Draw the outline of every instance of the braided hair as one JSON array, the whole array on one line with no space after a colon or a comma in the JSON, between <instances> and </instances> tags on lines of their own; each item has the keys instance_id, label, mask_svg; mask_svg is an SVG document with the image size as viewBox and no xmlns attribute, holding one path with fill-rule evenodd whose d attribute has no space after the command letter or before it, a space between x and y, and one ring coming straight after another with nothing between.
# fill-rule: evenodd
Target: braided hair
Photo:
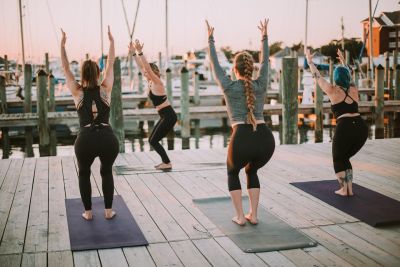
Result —
<instances>
[{"instance_id":1,"label":"braided hair","mask_svg":"<svg viewBox=\"0 0 400 267\"><path fill-rule=\"evenodd\" d=\"M256 131L257 126L256 119L254 114L255 102L255 95L253 90L252 77L254 67L253 64L254 62L252 56L246 52L242 52L236 55L235 60L234 66L238 72L244 79L244 85L246 97L246 102L248 110L247 117L247 123L251 123L253 127L253 131Z\"/></svg>"}]
</instances>

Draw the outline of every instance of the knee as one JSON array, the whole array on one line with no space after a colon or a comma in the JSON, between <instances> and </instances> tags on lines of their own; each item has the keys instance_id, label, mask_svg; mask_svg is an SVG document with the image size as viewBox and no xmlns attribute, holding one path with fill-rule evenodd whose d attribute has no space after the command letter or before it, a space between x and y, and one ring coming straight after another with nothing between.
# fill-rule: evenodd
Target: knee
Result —
<instances>
[{"instance_id":1,"label":"knee","mask_svg":"<svg viewBox=\"0 0 400 267\"><path fill-rule=\"evenodd\" d=\"M101 176L103 177L107 176L112 175L112 166L101 166L100 171Z\"/></svg>"},{"instance_id":2,"label":"knee","mask_svg":"<svg viewBox=\"0 0 400 267\"><path fill-rule=\"evenodd\" d=\"M149 139L149 141L150 145L154 147L155 146L158 144L157 140L153 137Z\"/></svg>"},{"instance_id":3,"label":"knee","mask_svg":"<svg viewBox=\"0 0 400 267\"><path fill-rule=\"evenodd\" d=\"M241 188L241 186L239 178L239 170L232 168L230 169L228 169L228 187L229 191L240 190Z\"/></svg>"},{"instance_id":4,"label":"knee","mask_svg":"<svg viewBox=\"0 0 400 267\"><path fill-rule=\"evenodd\" d=\"M259 178L258 177L257 173L257 169L249 168L245 168L245 170L247 178L247 187L248 189L255 188L260 188Z\"/></svg>"},{"instance_id":5,"label":"knee","mask_svg":"<svg viewBox=\"0 0 400 267\"><path fill-rule=\"evenodd\" d=\"M85 178L89 178L90 176L90 168L85 167L81 167L81 169L80 167L78 172L79 176L79 179Z\"/></svg>"}]
</instances>

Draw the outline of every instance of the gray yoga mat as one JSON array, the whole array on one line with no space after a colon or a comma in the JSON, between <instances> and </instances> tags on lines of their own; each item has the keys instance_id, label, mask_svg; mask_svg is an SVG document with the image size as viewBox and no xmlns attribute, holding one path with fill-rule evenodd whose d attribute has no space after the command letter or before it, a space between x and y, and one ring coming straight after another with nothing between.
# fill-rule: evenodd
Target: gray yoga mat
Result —
<instances>
[{"instance_id":1,"label":"gray yoga mat","mask_svg":"<svg viewBox=\"0 0 400 267\"><path fill-rule=\"evenodd\" d=\"M92 202L93 220L89 221L85 220L81 215L84 209L81 199L66 199L66 206L68 226L71 248L72 251L86 250L95 249L114 248L135 246L148 245L148 243L121 196L115 194L113 204L113 208L117 214L113 219L107 221L104 217L104 206L103 197L96 197L92 198Z\"/></svg>"},{"instance_id":2,"label":"gray yoga mat","mask_svg":"<svg viewBox=\"0 0 400 267\"><path fill-rule=\"evenodd\" d=\"M192 171L201 169L202 170L210 170L215 169L226 168L226 162L199 162L197 163L183 163L173 164L173 169L164 171L162 170L156 170L153 165L135 165L137 166L126 165L114 166L114 171L116 175L125 175L143 173L150 173L169 172Z\"/></svg>"},{"instance_id":3,"label":"gray yoga mat","mask_svg":"<svg viewBox=\"0 0 400 267\"><path fill-rule=\"evenodd\" d=\"M234 215L234 209L230 197L215 197L217 198L195 199L192 200L212 222L238 246L245 252L252 253L310 247L317 246L316 242L267 211L263 207L259 206L258 211L259 224L255 225L248 223L244 226L240 226L230 220ZM248 209L249 201L247 197L243 197L243 205L244 209Z\"/></svg>"}]
</instances>

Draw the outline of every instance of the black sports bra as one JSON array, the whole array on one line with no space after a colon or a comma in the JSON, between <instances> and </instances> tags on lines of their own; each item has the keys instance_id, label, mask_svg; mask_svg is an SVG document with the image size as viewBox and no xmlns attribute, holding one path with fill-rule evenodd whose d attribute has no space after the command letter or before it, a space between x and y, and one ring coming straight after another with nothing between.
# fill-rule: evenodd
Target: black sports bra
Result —
<instances>
[{"instance_id":1,"label":"black sports bra","mask_svg":"<svg viewBox=\"0 0 400 267\"><path fill-rule=\"evenodd\" d=\"M358 113L358 104L348 93L349 89L345 90L343 90L345 93L346 94L344 98L341 102L331 105L331 109L334 114L335 118L337 118L344 114L349 113ZM354 101L350 104L346 102L345 101L347 97L351 98Z\"/></svg>"},{"instance_id":2,"label":"black sports bra","mask_svg":"<svg viewBox=\"0 0 400 267\"><path fill-rule=\"evenodd\" d=\"M167 96L165 95L154 95L150 89L149 91L149 97L155 107L160 105L166 101L167 100Z\"/></svg>"},{"instance_id":3,"label":"black sports bra","mask_svg":"<svg viewBox=\"0 0 400 267\"><path fill-rule=\"evenodd\" d=\"M100 92L100 86L97 86L93 88L83 88L83 96L82 100L78 103L77 110L77 114L78 112L80 126L83 127L90 124L92 125L109 124L110 108L101 97ZM91 107L95 103L97 110L97 116L95 117Z\"/></svg>"}]
</instances>

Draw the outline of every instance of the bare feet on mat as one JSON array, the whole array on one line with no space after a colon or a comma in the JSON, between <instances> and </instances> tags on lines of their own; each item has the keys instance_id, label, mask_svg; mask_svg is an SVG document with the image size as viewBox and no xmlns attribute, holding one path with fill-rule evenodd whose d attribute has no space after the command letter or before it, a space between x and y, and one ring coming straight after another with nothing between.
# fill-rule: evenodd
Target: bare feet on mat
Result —
<instances>
[{"instance_id":1,"label":"bare feet on mat","mask_svg":"<svg viewBox=\"0 0 400 267\"><path fill-rule=\"evenodd\" d=\"M155 166L154 165L155 169L160 170L171 170L172 168L172 164L170 163L163 163L159 164Z\"/></svg>"},{"instance_id":2,"label":"bare feet on mat","mask_svg":"<svg viewBox=\"0 0 400 267\"><path fill-rule=\"evenodd\" d=\"M93 219L93 215L91 210L87 210L89 211L84 211L86 212L82 213L82 217L86 220L88 220L88 221Z\"/></svg>"},{"instance_id":3,"label":"bare feet on mat","mask_svg":"<svg viewBox=\"0 0 400 267\"><path fill-rule=\"evenodd\" d=\"M346 187L344 187L340 188L341 189L335 191L335 194L342 196L352 196L354 195L352 191L353 190L349 190L349 195L346 189L344 188Z\"/></svg>"},{"instance_id":4,"label":"bare feet on mat","mask_svg":"<svg viewBox=\"0 0 400 267\"><path fill-rule=\"evenodd\" d=\"M114 218L116 216L116 212L111 209L105 209L105 218L109 220Z\"/></svg>"},{"instance_id":5,"label":"bare feet on mat","mask_svg":"<svg viewBox=\"0 0 400 267\"><path fill-rule=\"evenodd\" d=\"M232 218L232 221L241 226L244 226L246 222L244 217L241 218L237 216L236 216Z\"/></svg>"},{"instance_id":6,"label":"bare feet on mat","mask_svg":"<svg viewBox=\"0 0 400 267\"><path fill-rule=\"evenodd\" d=\"M250 214L245 215L245 219L250 222L250 223L254 225L258 224L258 220L255 216L254 219L251 213L248 213Z\"/></svg>"}]
</instances>

